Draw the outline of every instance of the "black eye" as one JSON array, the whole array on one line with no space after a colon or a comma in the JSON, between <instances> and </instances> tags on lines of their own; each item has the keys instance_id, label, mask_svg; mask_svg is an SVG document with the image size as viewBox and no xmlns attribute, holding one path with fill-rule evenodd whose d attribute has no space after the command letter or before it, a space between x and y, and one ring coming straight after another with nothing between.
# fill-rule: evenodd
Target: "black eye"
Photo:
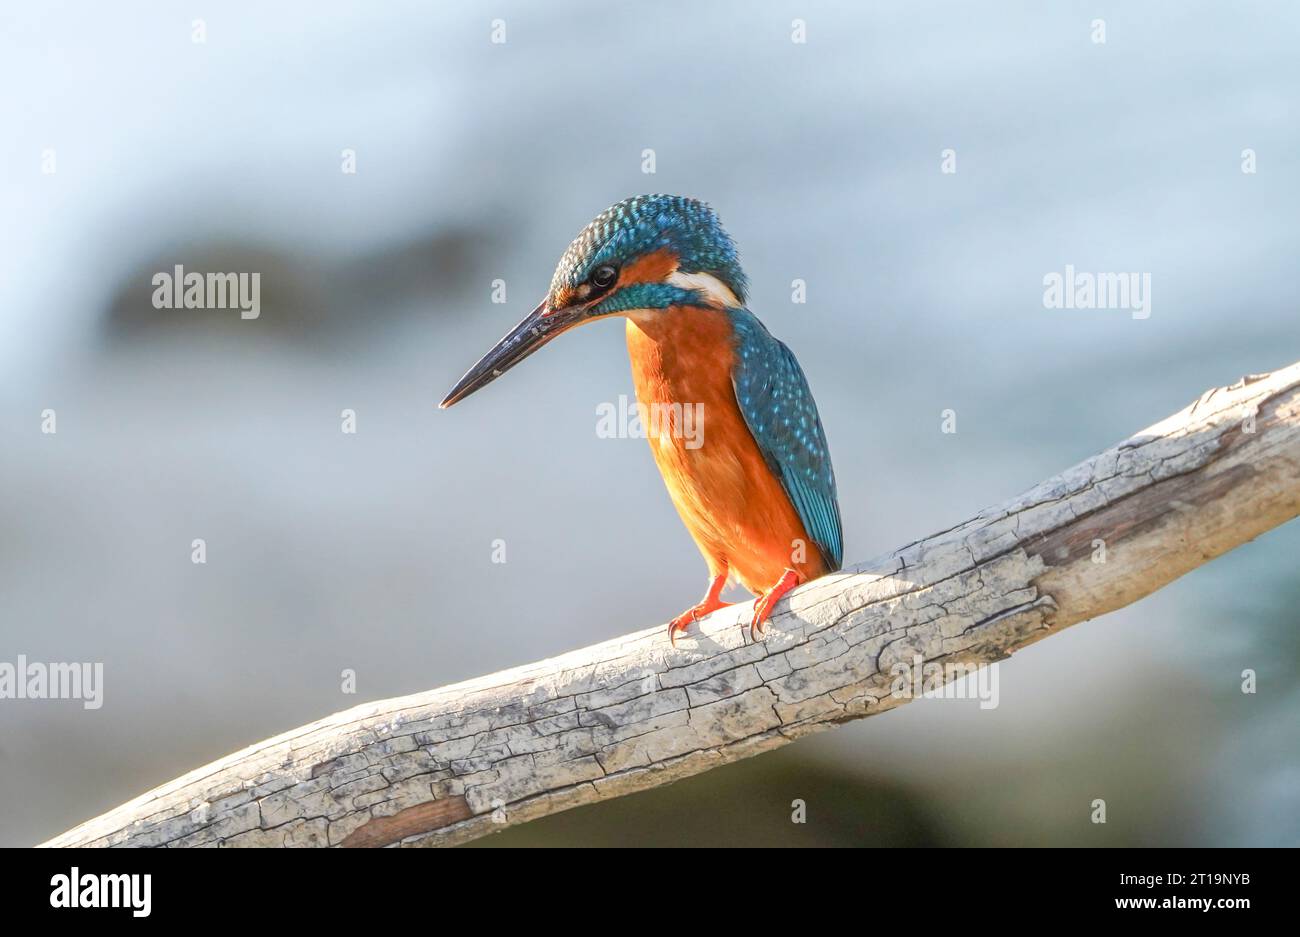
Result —
<instances>
[{"instance_id":1,"label":"black eye","mask_svg":"<svg viewBox=\"0 0 1300 937\"><path fill-rule=\"evenodd\" d=\"M607 289L615 283L618 277L618 269L612 265L601 265L594 270L589 278L592 285L599 289Z\"/></svg>"}]
</instances>

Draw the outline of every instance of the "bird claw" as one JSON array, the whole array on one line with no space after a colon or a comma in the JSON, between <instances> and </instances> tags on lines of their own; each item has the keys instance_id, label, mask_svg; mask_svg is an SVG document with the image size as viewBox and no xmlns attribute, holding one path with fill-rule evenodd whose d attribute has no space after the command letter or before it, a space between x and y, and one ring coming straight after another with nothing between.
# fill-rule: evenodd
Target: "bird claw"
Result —
<instances>
[{"instance_id":1,"label":"bird claw","mask_svg":"<svg viewBox=\"0 0 1300 937\"><path fill-rule=\"evenodd\" d=\"M778 601L799 584L799 575L793 570L787 569L777 583L766 593L756 598L753 603L754 610L750 625L751 640L757 642L764 633L764 626Z\"/></svg>"},{"instance_id":2,"label":"bird claw","mask_svg":"<svg viewBox=\"0 0 1300 937\"><path fill-rule=\"evenodd\" d=\"M733 603L722 602L711 592L705 600L688 609L668 623L668 636L673 647L676 648L676 638L678 634L687 631L691 624L697 622L703 617L718 609L725 607Z\"/></svg>"},{"instance_id":3,"label":"bird claw","mask_svg":"<svg viewBox=\"0 0 1300 937\"><path fill-rule=\"evenodd\" d=\"M750 625L750 633L751 641L758 642L765 632L765 620L770 616L771 608L775 603L765 604L766 596L759 596L753 601L754 610Z\"/></svg>"},{"instance_id":4,"label":"bird claw","mask_svg":"<svg viewBox=\"0 0 1300 937\"><path fill-rule=\"evenodd\" d=\"M667 632L671 644L675 649L676 645L676 637L679 632L685 632L691 623L698 620L696 606L679 615L669 622Z\"/></svg>"}]
</instances>

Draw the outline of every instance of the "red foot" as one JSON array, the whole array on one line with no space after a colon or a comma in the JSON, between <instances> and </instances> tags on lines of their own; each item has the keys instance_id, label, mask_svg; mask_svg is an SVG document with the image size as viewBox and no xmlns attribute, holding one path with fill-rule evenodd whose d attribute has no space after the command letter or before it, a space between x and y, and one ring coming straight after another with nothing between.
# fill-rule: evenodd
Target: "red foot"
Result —
<instances>
[{"instance_id":1,"label":"red foot","mask_svg":"<svg viewBox=\"0 0 1300 937\"><path fill-rule=\"evenodd\" d=\"M724 570L711 581L708 591L702 601L673 619L668 626L668 634L671 644L675 647L677 633L686 631L692 622L698 621L702 617L718 609L734 604L719 600L720 594L725 586L728 572Z\"/></svg>"},{"instance_id":2,"label":"red foot","mask_svg":"<svg viewBox=\"0 0 1300 937\"><path fill-rule=\"evenodd\" d=\"M799 575L793 570L787 569L777 583L765 594L754 599L754 611L751 623L751 638L756 641L764 630L764 624L770 616L775 605L782 597L799 585Z\"/></svg>"}]
</instances>

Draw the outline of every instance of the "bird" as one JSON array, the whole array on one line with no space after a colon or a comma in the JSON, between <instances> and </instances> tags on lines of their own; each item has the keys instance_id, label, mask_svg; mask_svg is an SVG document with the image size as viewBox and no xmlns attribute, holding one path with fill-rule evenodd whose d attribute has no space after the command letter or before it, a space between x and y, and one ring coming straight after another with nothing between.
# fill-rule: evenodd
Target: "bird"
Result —
<instances>
[{"instance_id":1,"label":"bird","mask_svg":"<svg viewBox=\"0 0 1300 937\"><path fill-rule=\"evenodd\" d=\"M670 642L707 614L732 604L721 599L728 582L734 579L755 595L749 620L751 640L759 640L778 600L799 585L841 569L842 529L834 472L823 426L805 374L789 347L774 337L746 305L748 283L734 242L708 204L685 196L658 194L630 197L611 206L586 225L561 256L545 298L463 376L440 403L443 410L476 392L565 332L597 319L623 318L639 413L664 414L657 431L645 434L672 501L706 563L710 582L703 598L667 623ZM688 406L703 418L689 435L679 423Z\"/></svg>"}]
</instances>

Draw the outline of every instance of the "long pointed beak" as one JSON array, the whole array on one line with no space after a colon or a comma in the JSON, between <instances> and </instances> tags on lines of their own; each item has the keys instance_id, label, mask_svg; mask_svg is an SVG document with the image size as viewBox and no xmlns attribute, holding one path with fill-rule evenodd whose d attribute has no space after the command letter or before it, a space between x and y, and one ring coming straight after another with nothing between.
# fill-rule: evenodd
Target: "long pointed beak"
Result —
<instances>
[{"instance_id":1,"label":"long pointed beak","mask_svg":"<svg viewBox=\"0 0 1300 937\"><path fill-rule=\"evenodd\" d=\"M551 311L544 300L506 335L461 378L439 405L440 409L445 409L488 384L563 332L582 321L585 313L580 306Z\"/></svg>"}]
</instances>

